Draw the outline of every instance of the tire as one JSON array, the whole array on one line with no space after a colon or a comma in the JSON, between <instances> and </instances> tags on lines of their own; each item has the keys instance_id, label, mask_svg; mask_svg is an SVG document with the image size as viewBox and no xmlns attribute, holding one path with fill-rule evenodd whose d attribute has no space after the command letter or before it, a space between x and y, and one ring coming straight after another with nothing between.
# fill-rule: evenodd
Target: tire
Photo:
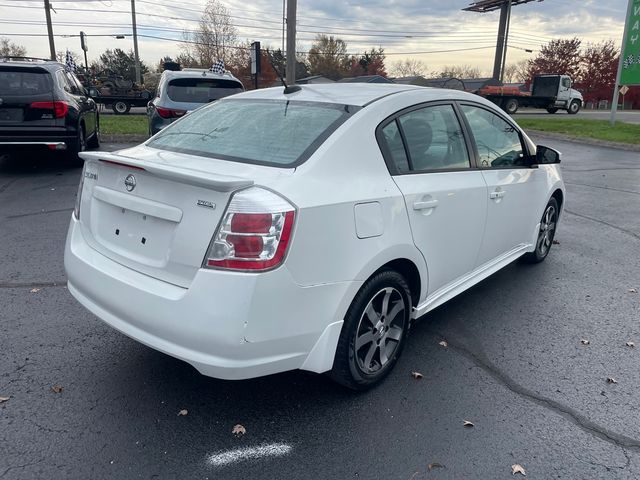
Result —
<instances>
[{"instance_id":1,"label":"tire","mask_svg":"<svg viewBox=\"0 0 640 480\"><path fill-rule=\"evenodd\" d=\"M404 277L395 271L383 270L365 282L355 297L347 313L337 347L333 367L330 373L331 378L338 383L353 390L363 391L380 383L392 370L403 349L410 323L411 297L409 288Z\"/></svg>"},{"instance_id":2,"label":"tire","mask_svg":"<svg viewBox=\"0 0 640 480\"><path fill-rule=\"evenodd\" d=\"M99 119L98 115L96 118L96 127L93 135L87 142L87 148L92 149L97 149L100 147L101 139Z\"/></svg>"},{"instance_id":3,"label":"tire","mask_svg":"<svg viewBox=\"0 0 640 480\"><path fill-rule=\"evenodd\" d=\"M505 101L503 109L510 115L514 114L518 111L519 107L518 99L512 98Z\"/></svg>"},{"instance_id":4,"label":"tire","mask_svg":"<svg viewBox=\"0 0 640 480\"><path fill-rule=\"evenodd\" d=\"M75 141L73 145L69 146L68 151L68 158L71 164L75 166L81 166L84 162L82 158L79 157L79 153L85 151L87 147L85 128L82 123L78 128L78 133Z\"/></svg>"},{"instance_id":5,"label":"tire","mask_svg":"<svg viewBox=\"0 0 640 480\"><path fill-rule=\"evenodd\" d=\"M554 107L552 108L548 108L546 109L549 114L554 114L558 112L559 110L560 109Z\"/></svg>"},{"instance_id":6,"label":"tire","mask_svg":"<svg viewBox=\"0 0 640 480\"><path fill-rule=\"evenodd\" d=\"M524 262L531 263L539 263L545 260L553 244L558 220L559 208L556 199L552 197L545 208L544 212L541 219L540 228L534 251L526 254L522 258Z\"/></svg>"},{"instance_id":7,"label":"tire","mask_svg":"<svg viewBox=\"0 0 640 480\"><path fill-rule=\"evenodd\" d=\"M573 100L570 105L567 111L570 115L574 115L578 113L580 111L581 107L581 102L577 100Z\"/></svg>"},{"instance_id":8,"label":"tire","mask_svg":"<svg viewBox=\"0 0 640 480\"><path fill-rule=\"evenodd\" d=\"M122 101L117 101L112 104L112 109L114 113L118 115L122 115L126 114L130 111L131 107L131 105L126 102Z\"/></svg>"}]
</instances>

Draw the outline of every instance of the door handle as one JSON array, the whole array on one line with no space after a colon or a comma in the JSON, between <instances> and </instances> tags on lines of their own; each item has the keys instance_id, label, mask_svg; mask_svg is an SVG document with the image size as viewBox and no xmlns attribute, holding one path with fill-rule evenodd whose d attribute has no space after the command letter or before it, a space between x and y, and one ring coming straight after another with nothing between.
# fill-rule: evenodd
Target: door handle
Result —
<instances>
[{"instance_id":1,"label":"door handle","mask_svg":"<svg viewBox=\"0 0 640 480\"><path fill-rule=\"evenodd\" d=\"M413 207L414 210L420 210L431 209L436 208L438 204L438 200L434 200L414 202Z\"/></svg>"},{"instance_id":2,"label":"door handle","mask_svg":"<svg viewBox=\"0 0 640 480\"><path fill-rule=\"evenodd\" d=\"M490 193L490 199L499 199L504 197L506 192L504 191L495 191Z\"/></svg>"}]
</instances>

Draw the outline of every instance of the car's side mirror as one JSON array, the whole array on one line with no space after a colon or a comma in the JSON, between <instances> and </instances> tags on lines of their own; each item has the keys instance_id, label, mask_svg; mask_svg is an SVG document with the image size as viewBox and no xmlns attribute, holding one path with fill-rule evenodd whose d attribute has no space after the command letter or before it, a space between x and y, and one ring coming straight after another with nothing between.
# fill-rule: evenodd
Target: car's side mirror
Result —
<instances>
[{"instance_id":1,"label":"car's side mirror","mask_svg":"<svg viewBox=\"0 0 640 480\"><path fill-rule=\"evenodd\" d=\"M548 164L559 164L561 161L561 153L554 149L538 144L535 157L535 164L539 165Z\"/></svg>"}]
</instances>

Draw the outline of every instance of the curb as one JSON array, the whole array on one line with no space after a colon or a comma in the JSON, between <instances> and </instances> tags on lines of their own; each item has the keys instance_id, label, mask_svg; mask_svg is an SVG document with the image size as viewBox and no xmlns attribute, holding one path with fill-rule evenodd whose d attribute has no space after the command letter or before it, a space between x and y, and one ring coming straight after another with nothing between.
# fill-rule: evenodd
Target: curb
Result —
<instances>
[{"instance_id":1,"label":"curb","mask_svg":"<svg viewBox=\"0 0 640 480\"><path fill-rule=\"evenodd\" d=\"M138 144L148 140L149 136L148 135L130 134L101 134L101 141L105 143L133 143Z\"/></svg>"},{"instance_id":2,"label":"curb","mask_svg":"<svg viewBox=\"0 0 640 480\"><path fill-rule=\"evenodd\" d=\"M560 133L540 131L540 130L525 129L525 133L537 136L566 141L574 143L579 143L585 145L589 145L603 147L618 149L627 151L640 152L640 145L630 144L601 140L585 137L572 136Z\"/></svg>"}]
</instances>

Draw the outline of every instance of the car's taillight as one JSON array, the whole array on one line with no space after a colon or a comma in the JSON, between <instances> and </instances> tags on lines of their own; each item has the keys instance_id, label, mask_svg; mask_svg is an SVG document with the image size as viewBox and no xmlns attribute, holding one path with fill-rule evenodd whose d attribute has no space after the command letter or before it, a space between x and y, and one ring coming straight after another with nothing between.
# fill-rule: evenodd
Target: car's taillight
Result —
<instances>
[{"instance_id":1,"label":"car's taillight","mask_svg":"<svg viewBox=\"0 0 640 480\"><path fill-rule=\"evenodd\" d=\"M156 107L156 109L159 115L163 118L177 118L181 117L187 113L186 110L180 110L164 108L160 107Z\"/></svg>"},{"instance_id":2,"label":"car's taillight","mask_svg":"<svg viewBox=\"0 0 640 480\"><path fill-rule=\"evenodd\" d=\"M69 108L67 102L61 101L41 101L37 102L32 102L29 107L33 109L38 109L53 110L55 118L63 118L68 114Z\"/></svg>"},{"instance_id":3,"label":"car's taillight","mask_svg":"<svg viewBox=\"0 0 640 480\"><path fill-rule=\"evenodd\" d=\"M86 164L84 164L82 171L79 185L75 203L74 211L74 215L77 221L80 217L80 208L84 182L85 176Z\"/></svg>"},{"instance_id":4,"label":"car's taillight","mask_svg":"<svg viewBox=\"0 0 640 480\"><path fill-rule=\"evenodd\" d=\"M282 197L268 190L256 186L234 194L218 230L211 243L203 264L204 268L218 268L238 270L261 271L275 268L283 262L291 238L295 215L295 207Z\"/></svg>"}]
</instances>

